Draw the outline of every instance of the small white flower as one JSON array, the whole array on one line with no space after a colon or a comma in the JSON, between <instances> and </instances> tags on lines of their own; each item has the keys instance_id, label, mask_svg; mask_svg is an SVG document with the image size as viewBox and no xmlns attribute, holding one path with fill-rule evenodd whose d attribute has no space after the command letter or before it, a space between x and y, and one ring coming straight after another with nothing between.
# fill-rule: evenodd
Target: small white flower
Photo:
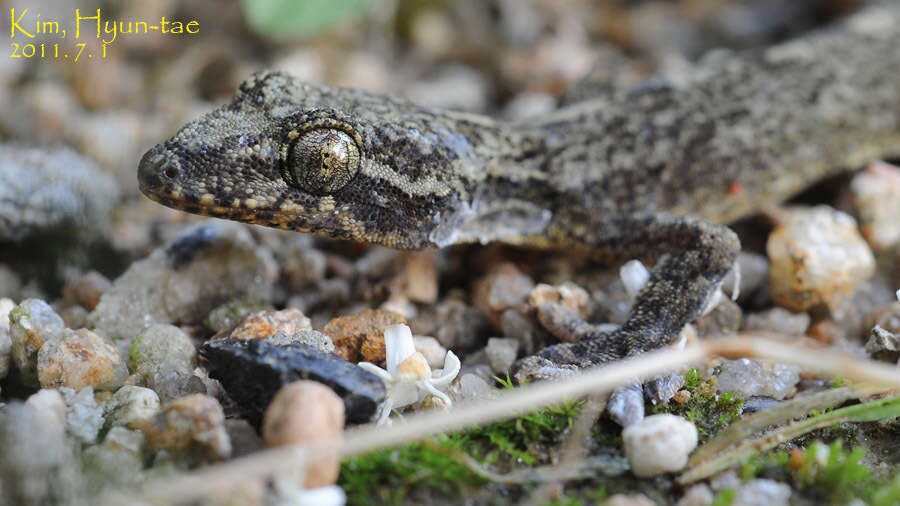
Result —
<instances>
[{"instance_id":1,"label":"small white flower","mask_svg":"<svg viewBox=\"0 0 900 506\"><path fill-rule=\"evenodd\" d=\"M378 422L379 425L386 422L392 409L409 405L420 401L429 393L440 399L447 408L452 404L450 398L437 387L447 387L460 371L460 361L452 351L447 351L442 372L438 377L432 377L432 371L423 354L416 351L410 328L402 323L386 327L384 334L386 349L386 370L368 362L358 363L361 368L378 376L386 383L387 393Z\"/></svg>"}]
</instances>

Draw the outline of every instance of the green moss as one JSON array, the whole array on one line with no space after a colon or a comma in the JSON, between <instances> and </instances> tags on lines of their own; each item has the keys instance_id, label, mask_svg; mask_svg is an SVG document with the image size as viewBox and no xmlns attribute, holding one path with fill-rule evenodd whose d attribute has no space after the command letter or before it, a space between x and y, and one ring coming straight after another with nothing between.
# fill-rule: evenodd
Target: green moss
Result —
<instances>
[{"instance_id":1,"label":"green moss","mask_svg":"<svg viewBox=\"0 0 900 506\"><path fill-rule=\"evenodd\" d=\"M529 413L514 419L437 437L431 444L411 443L398 448L372 453L343 461L340 484L348 496L350 504L401 504L415 491L425 489L432 495L456 497L485 481L481 478L447 453L464 452L493 469L503 472L522 464L530 466L549 463L543 448L557 445L563 432L574 423L582 403L577 401L569 401L560 405Z\"/></svg>"},{"instance_id":2,"label":"green moss","mask_svg":"<svg viewBox=\"0 0 900 506\"><path fill-rule=\"evenodd\" d=\"M144 357L141 351L142 341L143 343L144 333L139 333L133 340L129 348L127 363L129 370L134 370L140 362L142 362Z\"/></svg>"},{"instance_id":3,"label":"green moss","mask_svg":"<svg viewBox=\"0 0 900 506\"><path fill-rule=\"evenodd\" d=\"M729 488L729 489L720 490L714 498L710 506L728 506L732 504L734 500L735 496L735 491Z\"/></svg>"},{"instance_id":4,"label":"green moss","mask_svg":"<svg viewBox=\"0 0 900 506\"><path fill-rule=\"evenodd\" d=\"M794 488L818 504L846 504L857 498L869 504L900 504L900 478L890 482L884 477L876 475L862 462L866 451L861 448L852 449L844 448L842 440L838 440L829 445L817 441L812 443L799 458L792 459L786 451L775 451L760 455L753 455L742 464L740 470L741 478L747 481L760 476L791 483Z\"/></svg>"},{"instance_id":5,"label":"green moss","mask_svg":"<svg viewBox=\"0 0 900 506\"><path fill-rule=\"evenodd\" d=\"M704 380L698 369L692 367L685 375L685 384L683 388L692 394L686 403L682 405L675 402L661 405L651 406L648 411L652 414L669 413L681 416L695 424L697 428L701 441L707 440L728 425L739 419L742 411L744 400L732 392L721 394L716 393L716 376Z\"/></svg>"}]
</instances>

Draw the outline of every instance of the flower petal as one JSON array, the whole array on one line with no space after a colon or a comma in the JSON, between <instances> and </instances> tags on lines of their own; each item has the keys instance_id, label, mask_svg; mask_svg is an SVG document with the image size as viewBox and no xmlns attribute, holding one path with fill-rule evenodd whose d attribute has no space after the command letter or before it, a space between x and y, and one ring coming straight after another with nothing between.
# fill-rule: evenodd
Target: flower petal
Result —
<instances>
[{"instance_id":1,"label":"flower petal","mask_svg":"<svg viewBox=\"0 0 900 506\"><path fill-rule=\"evenodd\" d=\"M450 397L433 386L431 382L427 380L424 380L417 383L419 387L424 389L428 391L428 392L444 401L445 406L449 408L452 404Z\"/></svg>"},{"instance_id":2,"label":"flower petal","mask_svg":"<svg viewBox=\"0 0 900 506\"><path fill-rule=\"evenodd\" d=\"M374 374L380 378L386 383L389 384L393 382L393 378L389 372L379 367L374 364L367 362L361 362L357 364L360 368L366 371Z\"/></svg>"},{"instance_id":3,"label":"flower petal","mask_svg":"<svg viewBox=\"0 0 900 506\"><path fill-rule=\"evenodd\" d=\"M387 327L384 332L384 336L386 349L386 355L387 371L393 375L395 373L397 365L404 361L416 351L410 328L403 324L395 324Z\"/></svg>"},{"instance_id":4,"label":"flower petal","mask_svg":"<svg viewBox=\"0 0 900 506\"><path fill-rule=\"evenodd\" d=\"M444 365L441 376L437 378L432 379L430 383L433 385L442 387L448 385L459 373L461 365L459 358L450 350L448 350L445 358Z\"/></svg>"}]
</instances>

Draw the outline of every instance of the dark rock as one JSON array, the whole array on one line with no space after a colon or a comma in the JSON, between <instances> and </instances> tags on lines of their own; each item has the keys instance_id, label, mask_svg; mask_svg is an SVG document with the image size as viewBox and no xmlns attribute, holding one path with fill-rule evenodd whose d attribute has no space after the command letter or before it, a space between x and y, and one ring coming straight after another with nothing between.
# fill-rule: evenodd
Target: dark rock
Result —
<instances>
[{"instance_id":1,"label":"dark rock","mask_svg":"<svg viewBox=\"0 0 900 506\"><path fill-rule=\"evenodd\" d=\"M210 364L210 376L220 381L228 394L239 404L261 414L279 389L286 384L302 379L314 380L332 388L344 401L347 423L363 423L369 421L386 395L384 384L378 377L335 355L319 351L312 347L298 343L281 346L274 345L264 340L248 340L227 339L206 343L199 348L199 352Z\"/></svg>"},{"instance_id":2,"label":"dark rock","mask_svg":"<svg viewBox=\"0 0 900 506\"><path fill-rule=\"evenodd\" d=\"M741 410L745 414L749 414L753 413L776 406L782 402L778 400L767 396L751 396L745 400Z\"/></svg>"}]
</instances>

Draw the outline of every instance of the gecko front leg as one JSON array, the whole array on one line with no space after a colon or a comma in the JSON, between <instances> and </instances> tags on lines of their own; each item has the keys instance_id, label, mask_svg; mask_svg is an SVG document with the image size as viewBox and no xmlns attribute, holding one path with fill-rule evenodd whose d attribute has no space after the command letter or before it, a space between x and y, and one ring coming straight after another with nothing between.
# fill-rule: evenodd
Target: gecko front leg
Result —
<instances>
[{"instance_id":1,"label":"gecko front leg","mask_svg":"<svg viewBox=\"0 0 900 506\"><path fill-rule=\"evenodd\" d=\"M663 214L640 214L607 221L592 229L589 236L570 235L569 239L591 246L599 259L609 262L638 258L651 262L660 260L652 270L648 281L636 298L627 321L615 331L607 332L586 323L577 325L581 339L575 342L552 345L541 350L534 356L524 358L516 364L514 375L519 383L528 378L549 379L569 374L575 369L599 365L661 347L672 342L685 326L701 314L709 299L733 264L741 246L736 234L726 227L693 218Z\"/></svg>"}]
</instances>

